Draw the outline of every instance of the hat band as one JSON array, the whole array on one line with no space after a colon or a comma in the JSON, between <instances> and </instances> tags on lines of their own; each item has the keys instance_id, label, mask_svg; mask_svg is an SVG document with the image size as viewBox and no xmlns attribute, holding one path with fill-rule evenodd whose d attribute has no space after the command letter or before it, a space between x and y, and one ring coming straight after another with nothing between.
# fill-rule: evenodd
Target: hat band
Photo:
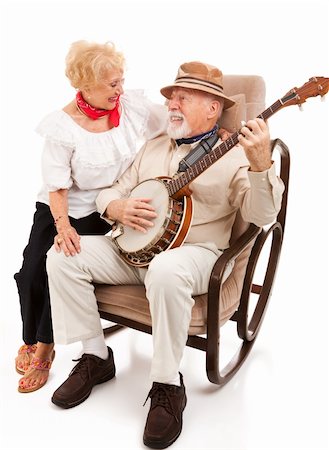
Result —
<instances>
[{"instance_id":1,"label":"hat band","mask_svg":"<svg viewBox=\"0 0 329 450\"><path fill-rule=\"evenodd\" d=\"M191 77L178 77L180 78L176 78L175 83L184 82L188 82L192 84L199 85L200 85L214 89L220 92L221 93L223 93L223 87L217 84L210 82Z\"/></svg>"}]
</instances>

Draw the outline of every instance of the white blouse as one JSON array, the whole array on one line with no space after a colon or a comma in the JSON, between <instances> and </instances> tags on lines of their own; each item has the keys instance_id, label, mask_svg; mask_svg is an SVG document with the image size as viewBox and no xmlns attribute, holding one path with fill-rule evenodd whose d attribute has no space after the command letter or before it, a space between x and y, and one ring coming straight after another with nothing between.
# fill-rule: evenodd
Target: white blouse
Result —
<instances>
[{"instance_id":1,"label":"white blouse","mask_svg":"<svg viewBox=\"0 0 329 450\"><path fill-rule=\"evenodd\" d=\"M88 131L81 127L63 110L54 111L45 117L38 126L36 130L45 140L42 158L42 174L44 183L37 197L37 201L49 205L49 193L62 189L68 189L68 199L69 215L77 219L88 215L96 211L95 199L101 190L111 186L130 165L146 139L151 139L165 132L167 125L167 108L163 105L155 104L146 98L142 90L127 90L120 98L122 109L119 126L108 131L96 133Z\"/></svg>"}]
</instances>

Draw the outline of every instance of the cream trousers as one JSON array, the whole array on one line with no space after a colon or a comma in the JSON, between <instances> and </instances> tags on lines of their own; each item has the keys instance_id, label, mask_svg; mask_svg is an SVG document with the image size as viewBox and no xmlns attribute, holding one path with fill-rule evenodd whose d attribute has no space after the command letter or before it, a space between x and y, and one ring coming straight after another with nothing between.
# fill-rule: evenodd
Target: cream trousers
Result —
<instances>
[{"instance_id":1,"label":"cream trousers","mask_svg":"<svg viewBox=\"0 0 329 450\"><path fill-rule=\"evenodd\" d=\"M192 307L194 303L192 296L207 292L209 278L213 265L221 252L212 245L187 245L161 253L152 260L148 268L136 268L129 265L122 260L115 245L109 236L81 236L81 253L73 257L56 252L52 246L47 255L47 266L55 343L66 344L98 336L103 333L92 282L115 285L126 284L145 284L152 319L153 341L153 354L150 377L152 381L164 382L174 379L177 375L187 339Z\"/></svg>"}]
</instances>

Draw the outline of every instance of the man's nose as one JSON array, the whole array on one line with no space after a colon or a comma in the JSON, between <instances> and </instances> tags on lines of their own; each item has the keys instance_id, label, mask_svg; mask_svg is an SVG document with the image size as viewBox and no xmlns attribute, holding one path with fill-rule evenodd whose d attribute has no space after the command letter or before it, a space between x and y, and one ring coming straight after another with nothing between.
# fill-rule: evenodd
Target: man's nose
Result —
<instances>
[{"instance_id":1,"label":"man's nose","mask_svg":"<svg viewBox=\"0 0 329 450\"><path fill-rule=\"evenodd\" d=\"M177 110L178 108L178 102L174 99L169 99L168 102L168 110L170 111Z\"/></svg>"}]
</instances>

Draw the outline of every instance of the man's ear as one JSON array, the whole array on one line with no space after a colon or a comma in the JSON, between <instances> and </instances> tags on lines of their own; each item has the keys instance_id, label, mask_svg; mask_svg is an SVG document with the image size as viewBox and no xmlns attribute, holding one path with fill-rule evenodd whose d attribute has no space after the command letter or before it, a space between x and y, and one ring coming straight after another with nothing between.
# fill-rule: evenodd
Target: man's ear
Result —
<instances>
[{"instance_id":1,"label":"man's ear","mask_svg":"<svg viewBox=\"0 0 329 450\"><path fill-rule=\"evenodd\" d=\"M218 117L221 109L221 105L219 101L215 100L214 100L209 103L209 111L208 118L211 118Z\"/></svg>"}]
</instances>

